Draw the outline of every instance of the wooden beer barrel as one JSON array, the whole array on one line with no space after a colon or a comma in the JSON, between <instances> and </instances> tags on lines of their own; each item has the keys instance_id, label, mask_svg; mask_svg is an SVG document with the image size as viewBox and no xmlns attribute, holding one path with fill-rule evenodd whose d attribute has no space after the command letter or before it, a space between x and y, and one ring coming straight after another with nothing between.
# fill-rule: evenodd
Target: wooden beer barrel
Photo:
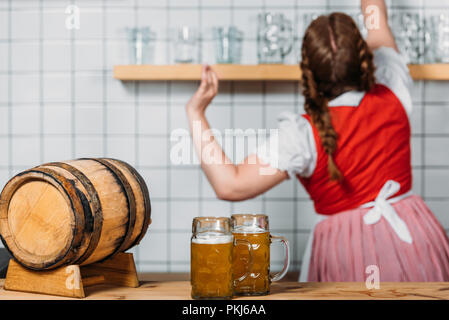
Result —
<instances>
[{"instance_id":1,"label":"wooden beer barrel","mask_svg":"<svg viewBox=\"0 0 449 320\"><path fill-rule=\"evenodd\" d=\"M92 158L44 164L18 174L7 183L0 196L0 234L4 245L18 262L24 266L36 270L50 269L69 264L85 265L104 260L119 252L123 252L139 243L151 222L151 209L148 189L143 179L132 166L120 160L104 158Z\"/></svg>"}]
</instances>

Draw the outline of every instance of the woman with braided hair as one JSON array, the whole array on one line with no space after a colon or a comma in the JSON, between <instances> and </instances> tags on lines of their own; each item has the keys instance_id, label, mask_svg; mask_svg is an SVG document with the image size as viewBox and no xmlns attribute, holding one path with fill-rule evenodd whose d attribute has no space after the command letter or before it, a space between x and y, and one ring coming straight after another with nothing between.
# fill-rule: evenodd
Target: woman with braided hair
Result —
<instances>
[{"instance_id":1,"label":"woman with braided hair","mask_svg":"<svg viewBox=\"0 0 449 320\"><path fill-rule=\"evenodd\" d=\"M363 39L355 23L348 15L341 13L320 16L310 24L303 37L301 65L305 115L286 112L279 115L279 134L271 137L241 164L235 165L227 158L220 146L214 139L205 141L196 130L191 130L193 141L200 158L204 160L201 151L206 145L212 156L225 161L202 161L201 165L218 198L233 201L245 200L263 193L286 179L297 178L304 186L314 203L317 219L307 246L301 269L300 281L365 281L368 270L377 265L381 281L449 281L449 241L442 227L420 196L411 193L412 184L409 117L412 111L411 89L412 81L406 64L400 55L388 23L387 12L384 0L361 0L361 6L364 13L374 5L379 15L376 23L368 29L367 40ZM186 107L191 126L196 121L201 121L201 131L210 130L204 111L216 94L218 87L218 76L206 65L203 69L201 85ZM266 153L268 146L277 144L277 152ZM261 174L262 169L270 169L271 174Z\"/></svg>"}]
</instances>

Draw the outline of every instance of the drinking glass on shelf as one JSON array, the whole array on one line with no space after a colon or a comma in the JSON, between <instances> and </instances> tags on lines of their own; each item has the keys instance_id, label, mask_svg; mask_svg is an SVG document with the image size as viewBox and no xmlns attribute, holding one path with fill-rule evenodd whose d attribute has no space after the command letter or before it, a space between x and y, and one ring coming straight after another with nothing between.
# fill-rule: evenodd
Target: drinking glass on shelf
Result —
<instances>
[{"instance_id":1,"label":"drinking glass on shelf","mask_svg":"<svg viewBox=\"0 0 449 320\"><path fill-rule=\"evenodd\" d=\"M398 48L401 53L405 58L408 63L420 63L423 56L423 51L424 33L421 24L419 13L403 12L399 12L391 14L392 28Z\"/></svg>"},{"instance_id":2,"label":"drinking glass on shelf","mask_svg":"<svg viewBox=\"0 0 449 320\"><path fill-rule=\"evenodd\" d=\"M193 219L192 227L191 250L191 295L193 299L231 299L233 295L234 284L244 280L249 274L252 263L252 247L248 241L243 239L235 240L231 232L230 219L223 217L197 217ZM234 278L233 265L233 249L243 245L243 251L247 253L249 258L238 277Z\"/></svg>"},{"instance_id":3,"label":"drinking glass on shelf","mask_svg":"<svg viewBox=\"0 0 449 320\"><path fill-rule=\"evenodd\" d=\"M216 62L226 64L238 63L241 61L242 45L243 33L234 26L230 26L228 27L214 27L212 30L215 46Z\"/></svg>"},{"instance_id":4,"label":"drinking glass on shelf","mask_svg":"<svg viewBox=\"0 0 449 320\"><path fill-rule=\"evenodd\" d=\"M426 47L425 56L426 62L433 63L449 63L449 14L445 14L441 13L443 14L433 15L428 17L425 21L425 49Z\"/></svg>"},{"instance_id":5,"label":"drinking glass on shelf","mask_svg":"<svg viewBox=\"0 0 449 320\"><path fill-rule=\"evenodd\" d=\"M154 54L154 47L155 33L151 31L150 27L143 27L139 28L125 28L128 35L129 55L129 63L138 65L145 64L149 64L153 62Z\"/></svg>"},{"instance_id":6,"label":"drinking glass on shelf","mask_svg":"<svg viewBox=\"0 0 449 320\"><path fill-rule=\"evenodd\" d=\"M198 34L195 28L187 26L183 26L176 30L173 41L174 41L174 59L176 63L191 63L195 62L197 54Z\"/></svg>"}]
</instances>

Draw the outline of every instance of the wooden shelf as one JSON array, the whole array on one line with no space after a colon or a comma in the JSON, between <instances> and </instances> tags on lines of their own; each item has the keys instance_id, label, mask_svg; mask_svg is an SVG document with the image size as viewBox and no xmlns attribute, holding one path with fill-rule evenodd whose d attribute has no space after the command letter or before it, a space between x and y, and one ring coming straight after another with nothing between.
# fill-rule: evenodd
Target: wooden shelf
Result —
<instances>
[{"instance_id":1,"label":"wooden shelf","mask_svg":"<svg viewBox=\"0 0 449 320\"><path fill-rule=\"evenodd\" d=\"M418 80L435 80L442 81L449 80L449 64L423 64L421 65L409 65L410 72L413 79Z\"/></svg>"},{"instance_id":2,"label":"wooden shelf","mask_svg":"<svg viewBox=\"0 0 449 320\"><path fill-rule=\"evenodd\" d=\"M201 74L201 64L175 64L173 65L119 65L114 67L114 78L125 81L193 81L200 80ZM299 65L268 64L252 65L243 65L220 64L211 66L219 74L220 80L233 81L298 81L301 76ZM449 80L449 64L424 64L422 65L408 65L412 76L416 80Z\"/></svg>"}]
</instances>

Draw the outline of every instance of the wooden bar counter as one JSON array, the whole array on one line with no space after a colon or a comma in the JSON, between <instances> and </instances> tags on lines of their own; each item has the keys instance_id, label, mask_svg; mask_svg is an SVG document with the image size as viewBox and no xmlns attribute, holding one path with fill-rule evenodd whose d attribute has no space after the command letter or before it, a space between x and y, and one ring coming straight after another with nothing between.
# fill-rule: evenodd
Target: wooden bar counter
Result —
<instances>
[{"instance_id":1,"label":"wooden bar counter","mask_svg":"<svg viewBox=\"0 0 449 320\"><path fill-rule=\"evenodd\" d=\"M236 300L248 299L253 300L373 300L405 300L426 299L449 300L449 282L417 283L398 283L380 282L380 289L374 289L368 290L363 283L300 283L292 281L291 277L286 281L272 283L271 295L256 297L237 297ZM190 283L186 274L139 274L140 282L139 288L128 288L103 285L93 286L86 289L87 300L122 300L126 299L137 300L183 300L190 299ZM0 279L0 300L17 300L50 299L55 300L68 299L61 297L3 290L4 279Z\"/></svg>"}]
</instances>

